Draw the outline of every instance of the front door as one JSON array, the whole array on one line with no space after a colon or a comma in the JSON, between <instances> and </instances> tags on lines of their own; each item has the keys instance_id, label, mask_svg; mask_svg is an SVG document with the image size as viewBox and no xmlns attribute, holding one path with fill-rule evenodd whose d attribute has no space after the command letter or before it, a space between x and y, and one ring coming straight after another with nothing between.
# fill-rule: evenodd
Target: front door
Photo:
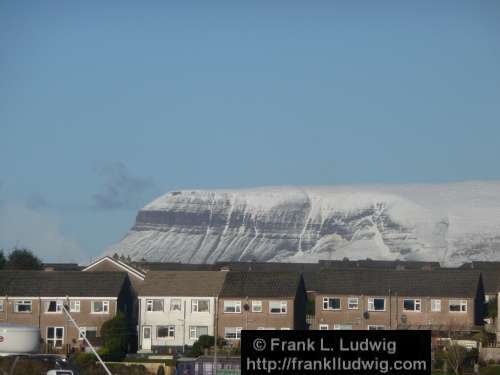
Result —
<instances>
[{"instance_id":1,"label":"front door","mask_svg":"<svg viewBox=\"0 0 500 375\"><path fill-rule=\"evenodd\" d=\"M145 350L151 350L152 339L151 338L151 326L143 326L142 333L142 349Z\"/></svg>"}]
</instances>

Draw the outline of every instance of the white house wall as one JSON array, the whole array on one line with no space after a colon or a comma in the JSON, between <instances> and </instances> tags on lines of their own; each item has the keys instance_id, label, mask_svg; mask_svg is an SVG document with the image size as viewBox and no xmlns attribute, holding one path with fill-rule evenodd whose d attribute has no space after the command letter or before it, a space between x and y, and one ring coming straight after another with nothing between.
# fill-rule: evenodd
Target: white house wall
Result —
<instances>
[{"instance_id":1,"label":"white house wall","mask_svg":"<svg viewBox=\"0 0 500 375\"><path fill-rule=\"evenodd\" d=\"M141 349L142 347L142 326L152 326L152 346L174 346L193 345L196 339L190 339L190 326L208 326L208 335L214 335L214 326L216 298L212 297L201 296L197 297L140 297L140 325ZM209 312L191 312L191 301L196 299L202 299L209 300ZM175 338L157 338L157 326L168 326L175 325ZM164 312L157 312L147 311L146 300L157 300L160 299L164 301ZM170 311L170 303L172 299L181 299L181 311Z\"/></svg>"}]
</instances>

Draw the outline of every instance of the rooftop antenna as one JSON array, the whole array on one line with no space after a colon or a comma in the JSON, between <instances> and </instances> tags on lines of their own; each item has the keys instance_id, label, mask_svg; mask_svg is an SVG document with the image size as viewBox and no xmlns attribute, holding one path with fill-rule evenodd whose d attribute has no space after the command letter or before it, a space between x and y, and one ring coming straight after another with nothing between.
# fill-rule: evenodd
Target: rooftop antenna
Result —
<instances>
[{"instance_id":1,"label":"rooftop antenna","mask_svg":"<svg viewBox=\"0 0 500 375\"><path fill-rule=\"evenodd\" d=\"M87 338L85 333L82 337L98 360L108 375L113 375L101 358L90 342ZM81 331L75 320L74 320L69 311L67 302L63 305L63 310L66 315L70 321L77 329L79 333L79 335L81 335ZM66 297L66 301L69 301L69 297L67 295Z\"/></svg>"}]
</instances>

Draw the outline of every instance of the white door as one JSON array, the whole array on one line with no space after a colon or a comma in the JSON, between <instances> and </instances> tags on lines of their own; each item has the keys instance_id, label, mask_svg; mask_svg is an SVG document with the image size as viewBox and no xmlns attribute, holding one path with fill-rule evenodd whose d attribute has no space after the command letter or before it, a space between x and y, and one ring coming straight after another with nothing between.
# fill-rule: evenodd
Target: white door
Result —
<instances>
[{"instance_id":1,"label":"white door","mask_svg":"<svg viewBox=\"0 0 500 375\"><path fill-rule=\"evenodd\" d=\"M152 330L151 331L151 326L143 326L142 333L142 349L145 350L151 350L151 346L152 342L151 334Z\"/></svg>"}]
</instances>

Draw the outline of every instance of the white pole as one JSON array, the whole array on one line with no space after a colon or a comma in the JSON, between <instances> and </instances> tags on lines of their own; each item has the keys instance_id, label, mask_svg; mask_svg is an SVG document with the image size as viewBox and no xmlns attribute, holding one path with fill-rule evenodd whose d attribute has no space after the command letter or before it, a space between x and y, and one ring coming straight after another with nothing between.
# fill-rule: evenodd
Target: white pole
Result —
<instances>
[{"instance_id":1,"label":"white pole","mask_svg":"<svg viewBox=\"0 0 500 375\"><path fill-rule=\"evenodd\" d=\"M82 336L84 340L90 348L104 369L108 375L113 375L103 361L97 352L87 338L86 335ZM66 314L73 325L77 328L78 332L79 336L80 334L80 328L77 324L76 322L70 314L65 304L63 304L63 310Z\"/></svg>"},{"instance_id":2,"label":"white pole","mask_svg":"<svg viewBox=\"0 0 500 375\"><path fill-rule=\"evenodd\" d=\"M214 316L214 346L213 367L213 374L216 375L217 373L217 346L218 326L218 299L219 298L215 297Z\"/></svg>"}]
</instances>

